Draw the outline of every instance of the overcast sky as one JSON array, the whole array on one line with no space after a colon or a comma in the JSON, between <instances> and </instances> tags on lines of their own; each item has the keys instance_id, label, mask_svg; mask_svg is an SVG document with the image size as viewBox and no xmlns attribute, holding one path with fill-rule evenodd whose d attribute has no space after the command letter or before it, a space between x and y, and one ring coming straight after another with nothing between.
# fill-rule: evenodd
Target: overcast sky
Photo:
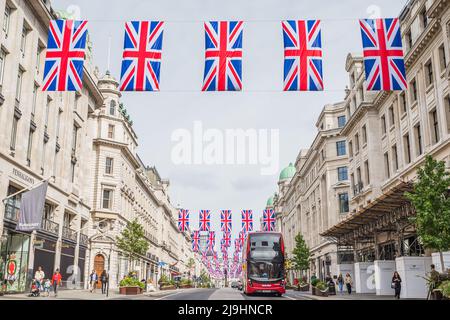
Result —
<instances>
[{"instance_id":1,"label":"overcast sky","mask_svg":"<svg viewBox=\"0 0 450 320\"><path fill-rule=\"evenodd\" d=\"M108 66L108 39L111 38L111 60L110 69L113 76L119 79L123 44L124 24L125 20L166 20L164 35L160 93L124 93L123 101L134 122L134 128L139 138L139 153L144 162L156 166L162 177L170 179L171 184L170 191L172 203L191 210L191 227L198 228L198 210L211 209L213 213L213 229L220 231L219 209L231 209L233 213L233 234L240 231L240 209L253 209L255 213L254 221L259 229L259 220L267 200L277 189L278 174L271 176L261 176L259 166L241 166L175 165L171 160L171 151L174 145L171 138L173 131L181 128L192 130L194 121L202 121L204 128L227 129L280 129L280 170L295 160L300 149L308 148L317 133L315 124L323 106L343 99L348 77L345 71L345 62L348 52L361 52L361 40L357 19L370 17L373 13L385 17L397 17L407 0L314 0L180 0L176 1L166 0L51 0L55 10L78 10L82 18L89 20L89 30L94 50L94 62L104 74ZM324 53L324 74L325 92L315 93L282 93L283 73L283 49L281 19L323 19L322 34ZM204 62L204 39L203 20L244 20L243 51L243 79L244 93L201 93Z\"/></svg>"}]
</instances>

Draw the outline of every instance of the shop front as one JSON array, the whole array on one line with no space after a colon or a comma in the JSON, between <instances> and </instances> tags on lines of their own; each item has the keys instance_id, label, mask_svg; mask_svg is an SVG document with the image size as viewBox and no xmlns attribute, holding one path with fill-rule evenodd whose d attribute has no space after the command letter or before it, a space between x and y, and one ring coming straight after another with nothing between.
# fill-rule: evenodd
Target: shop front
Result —
<instances>
[{"instance_id":1,"label":"shop front","mask_svg":"<svg viewBox=\"0 0 450 320\"><path fill-rule=\"evenodd\" d=\"M73 285L75 268L75 258L76 244L68 241L63 240L61 246L60 270L62 278L62 286L67 288Z\"/></svg>"},{"instance_id":2,"label":"shop front","mask_svg":"<svg viewBox=\"0 0 450 320\"><path fill-rule=\"evenodd\" d=\"M37 233L34 243L34 256L33 271L36 271L40 266L45 273L45 277L50 279L54 271L54 265L55 261L57 238L46 237Z\"/></svg>"}]
</instances>

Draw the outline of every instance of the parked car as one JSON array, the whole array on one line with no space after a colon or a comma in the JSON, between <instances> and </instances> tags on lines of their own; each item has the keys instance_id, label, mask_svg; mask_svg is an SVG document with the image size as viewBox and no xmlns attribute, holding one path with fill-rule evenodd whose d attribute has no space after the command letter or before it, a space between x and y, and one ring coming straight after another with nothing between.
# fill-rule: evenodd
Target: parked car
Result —
<instances>
[{"instance_id":1,"label":"parked car","mask_svg":"<svg viewBox=\"0 0 450 320\"><path fill-rule=\"evenodd\" d=\"M234 281L232 282L231 283L231 288L235 289L238 288L238 282Z\"/></svg>"}]
</instances>

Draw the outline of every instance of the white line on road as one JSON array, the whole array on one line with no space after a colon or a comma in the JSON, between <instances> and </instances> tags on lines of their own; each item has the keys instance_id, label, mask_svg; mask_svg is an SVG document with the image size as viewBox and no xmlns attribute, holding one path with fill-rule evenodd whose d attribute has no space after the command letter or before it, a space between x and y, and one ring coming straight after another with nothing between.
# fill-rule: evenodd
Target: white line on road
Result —
<instances>
[{"instance_id":1,"label":"white line on road","mask_svg":"<svg viewBox=\"0 0 450 320\"><path fill-rule=\"evenodd\" d=\"M156 300L160 300L170 297L180 294L182 292L179 292L171 294L161 297L161 298L154 299Z\"/></svg>"},{"instance_id":2,"label":"white line on road","mask_svg":"<svg viewBox=\"0 0 450 320\"><path fill-rule=\"evenodd\" d=\"M296 299L291 297L285 294L285 295L282 296L285 297L291 300L298 300Z\"/></svg>"}]
</instances>

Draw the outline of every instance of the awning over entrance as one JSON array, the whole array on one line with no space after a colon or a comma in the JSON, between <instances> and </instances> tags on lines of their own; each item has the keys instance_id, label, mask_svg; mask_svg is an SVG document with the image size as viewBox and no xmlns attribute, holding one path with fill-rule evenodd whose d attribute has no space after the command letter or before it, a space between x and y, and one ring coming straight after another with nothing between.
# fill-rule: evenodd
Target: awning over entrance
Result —
<instances>
[{"instance_id":1,"label":"awning over entrance","mask_svg":"<svg viewBox=\"0 0 450 320\"><path fill-rule=\"evenodd\" d=\"M362 209L350 215L345 219L336 225L321 234L321 236L334 239L343 244L352 245L357 240L372 239L374 232L393 231L398 231L394 228L396 222L412 215L414 211L410 203L406 198L404 194L413 190L413 186L412 182L403 182L388 191Z\"/></svg>"}]
</instances>

